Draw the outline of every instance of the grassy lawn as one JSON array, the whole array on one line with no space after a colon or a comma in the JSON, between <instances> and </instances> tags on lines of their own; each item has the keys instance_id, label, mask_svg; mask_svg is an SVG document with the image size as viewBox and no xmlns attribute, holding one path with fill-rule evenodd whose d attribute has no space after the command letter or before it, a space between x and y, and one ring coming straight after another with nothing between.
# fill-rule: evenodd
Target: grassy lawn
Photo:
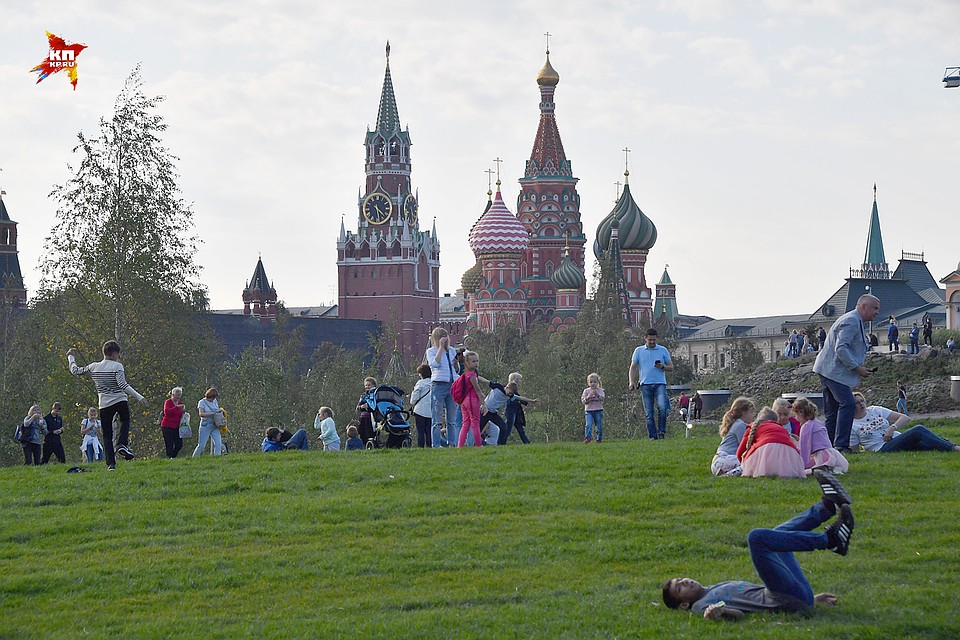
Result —
<instances>
[{"instance_id":1,"label":"grassy lawn","mask_svg":"<svg viewBox=\"0 0 960 640\"><path fill-rule=\"evenodd\" d=\"M691 576L707 584L728 579L757 580L744 543L749 528L776 525L819 499L814 481L711 478L707 467L718 440L714 426L703 426L697 438L499 447L469 450L248 454L212 458L121 462L115 474L98 465L91 474L66 474L63 466L0 468L0 638L103 637L144 638L284 637L497 638L960 638L960 454L927 453L854 456L845 483L855 499L856 532L847 558L826 551L800 555L815 591L836 592L841 604L808 617L782 614L751 616L739 623L714 623L661 606L660 587L668 577ZM960 422L939 420L934 429L960 443Z\"/></svg>"}]
</instances>

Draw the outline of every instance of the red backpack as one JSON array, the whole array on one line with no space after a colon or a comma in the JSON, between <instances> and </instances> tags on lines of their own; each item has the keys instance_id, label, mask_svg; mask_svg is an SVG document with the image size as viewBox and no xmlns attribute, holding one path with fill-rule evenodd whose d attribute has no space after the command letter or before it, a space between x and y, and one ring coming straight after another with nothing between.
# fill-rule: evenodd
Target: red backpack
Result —
<instances>
[{"instance_id":1,"label":"red backpack","mask_svg":"<svg viewBox=\"0 0 960 640\"><path fill-rule=\"evenodd\" d=\"M466 375L461 375L451 384L451 396L457 404L462 404L470 389L470 385Z\"/></svg>"}]
</instances>

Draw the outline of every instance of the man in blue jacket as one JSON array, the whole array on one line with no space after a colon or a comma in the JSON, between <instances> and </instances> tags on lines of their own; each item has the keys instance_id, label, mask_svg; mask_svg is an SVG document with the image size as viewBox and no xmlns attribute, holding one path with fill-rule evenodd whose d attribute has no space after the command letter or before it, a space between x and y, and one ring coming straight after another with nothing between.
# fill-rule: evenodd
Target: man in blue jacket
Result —
<instances>
[{"instance_id":1,"label":"man in blue jacket","mask_svg":"<svg viewBox=\"0 0 960 640\"><path fill-rule=\"evenodd\" d=\"M876 318L880 309L880 302L877 297L867 294L859 298L855 309L843 315L833 324L817 357L813 369L821 379L824 403L825 426L835 447L842 453L850 453L850 436L856 408L852 387L857 386L862 378L870 375L871 371L864 366L866 355L870 345L865 325Z\"/></svg>"}]
</instances>

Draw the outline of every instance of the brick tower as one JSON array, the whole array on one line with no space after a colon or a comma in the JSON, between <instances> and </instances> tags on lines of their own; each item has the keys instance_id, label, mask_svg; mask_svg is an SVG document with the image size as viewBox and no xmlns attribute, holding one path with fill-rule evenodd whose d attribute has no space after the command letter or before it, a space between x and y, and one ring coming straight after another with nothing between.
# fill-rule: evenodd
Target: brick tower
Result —
<instances>
[{"instance_id":1,"label":"brick tower","mask_svg":"<svg viewBox=\"0 0 960 640\"><path fill-rule=\"evenodd\" d=\"M243 315L252 316L259 319L263 322L268 322L275 319L277 314L277 292L267 277L261 258L259 258L254 272L243 292Z\"/></svg>"},{"instance_id":2,"label":"brick tower","mask_svg":"<svg viewBox=\"0 0 960 640\"><path fill-rule=\"evenodd\" d=\"M388 41L386 48L386 67L376 126L365 135L365 165L366 181L358 200L358 232L348 232L343 221L337 243L338 257L338 298L340 318L381 320L385 334L394 333L396 345L407 363L423 354L429 329L438 323L439 315L439 246L435 222L431 231L421 231L417 196L411 185L411 141L409 130L401 129L390 69L390 46Z\"/></svg>"},{"instance_id":3,"label":"brick tower","mask_svg":"<svg viewBox=\"0 0 960 640\"><path fill-rule=\"evenodd\" d=\"M580 214L580 198L576 188L578 179L573 176L571 163L565 155L555 116L554 93L561 77L550 64L548 47L547 58L536 79L540 92L540 119L530 159L526 163L525 176L519 180L521 188L517 201L517 216L528 232L531 241L521 260L521 286L525 290L532 322L549 322L557 308L557 295L551 276L564 260L565 244L569 237L569 256L575 266L584 271L584 237ZM580 297L585 296L585 283L580 290Z\"/></svg>"},{"instance_id":4,"label":"brick tower","mask_svg":"<svg viewBox=\"0 0 960 640\"><path fill-rule=\"evenodd\" d=\"M0 191L0 288L4 301L10 301L15 307L26 303L27 295L22 276L19 262L17 244L17 222L11 220L3 200L4 191Z\"/></svg>"}]
</instances>

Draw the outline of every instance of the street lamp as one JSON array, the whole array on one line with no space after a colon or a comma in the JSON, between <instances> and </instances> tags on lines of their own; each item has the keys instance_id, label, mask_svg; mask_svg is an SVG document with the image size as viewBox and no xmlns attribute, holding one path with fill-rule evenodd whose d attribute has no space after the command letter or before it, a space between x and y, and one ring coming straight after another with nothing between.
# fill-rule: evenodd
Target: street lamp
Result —
<instances>
[{"instance_id":1,"label":"street lamp","mask_svg":"<svg viewBox=\"0 0 960 640\"><path fill-rule=\"evenodd\" d=\"M956 88L960 87L960 67L949 67L945 69L943 80L944 88Z\"/></svg>"},{"instance_id":2,"label":"street lamp","mask_svg":"<svg viewBox=\"0 0 960 640\"><path fill-rule=\"evenodd\" d=\"M872 295L872 287L869 285L865 285L865 289L868 295ZM872 320L870 321L869 322L869 331L872 337L873 331L873 320Z\"/></svg>"}]
</instances>

